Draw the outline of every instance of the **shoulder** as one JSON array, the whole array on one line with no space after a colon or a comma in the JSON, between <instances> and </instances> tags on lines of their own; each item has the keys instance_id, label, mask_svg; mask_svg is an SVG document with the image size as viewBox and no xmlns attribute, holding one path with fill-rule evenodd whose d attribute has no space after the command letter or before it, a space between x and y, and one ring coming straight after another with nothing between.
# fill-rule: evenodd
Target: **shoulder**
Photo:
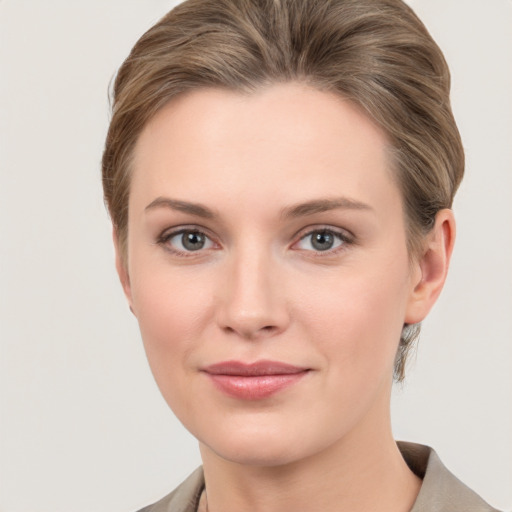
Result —
<instances>
[{"instance_id":1,"label":"shoulder","mask_svg":"<svg viewBox=\"0 0 512 512\"><path fill-rule=\"evenodd\" d=\"M434 450L427 446L411 443L397 442L403 457L413 472L417 474L423 481L421 488L411 512L499 512L488 504L477 494L455 477L444 465Z\"/></svg>"},{"instance_id":2,"label":"shoulder","mask_svg":"<svg viewBox=\"0 0 512 512\"><path fill-rule=\"evenodd\" d=\"M182 482L177 488L157 502L138 511L139 512L196 512L200 497L204 487L204 477L202 467L198 467L184 482Z\"/></svg>"}]
</instances>

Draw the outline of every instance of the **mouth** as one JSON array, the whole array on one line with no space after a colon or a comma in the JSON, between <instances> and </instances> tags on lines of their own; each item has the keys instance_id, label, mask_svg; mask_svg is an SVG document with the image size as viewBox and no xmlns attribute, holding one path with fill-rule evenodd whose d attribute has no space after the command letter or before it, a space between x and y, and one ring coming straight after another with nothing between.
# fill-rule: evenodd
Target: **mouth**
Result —
<instances>
[{"instance_id":1,"label":"mouth","mask_svg":"<svg viewBox=\"0 0 512 512\"><path fill-rule=\"evenodd\" d=\"M237 361L227 361L211 365L201 369L219 390L231 397L244 400L261 400L269 397L297 383L310 372L311 368L300 367L280 362L264 360L249 364Z\"/></svg>"}]
</instances>

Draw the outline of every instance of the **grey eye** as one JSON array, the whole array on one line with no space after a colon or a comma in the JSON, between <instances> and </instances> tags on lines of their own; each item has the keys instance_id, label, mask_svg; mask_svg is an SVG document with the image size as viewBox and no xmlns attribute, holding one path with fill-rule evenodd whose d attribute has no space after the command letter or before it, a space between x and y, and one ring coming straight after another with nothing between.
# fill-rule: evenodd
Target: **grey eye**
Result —
<instances>
[{"instance_id":1,"label":"grey eye","mask_svg":"<svg viewBox=\"0 0 512 512\"><path fill-rule=\"evenodd\" d=\"M206 236L204 234L196 232L186 232L181 235L181 242L184 248L190 251L194 251L202 249L205 245L206 240Z\"/></svg>"},{"instance_id":2,"label":"grey eye","mask_svg":"<svg viewBox=\"0 0 512 512\"><path fill-rule=\"evenodd\" d=\"M331 230L324 229L312 231L306 235L299 241L298 248L304 250L316 251L318 252L327 251L338 247L345 243L345 239L342 235Z\"/></svg>"},{"instance_id":3,"label":"grey eye","mask_svg":"<svg viewBox=\"0 0 512 512\"><path fill-rule=\"evenodd\" d=\"M210 238L202 232L194 230L183 230L165 238L167 238L164 242L169 245L173 250L180 252L193 252L211 248L215 245Z\"/></svg>"},{"instance_id":4,"label":"grey eye","mask_svg":"<svg viewBox=\"0 0 512 512\"><path fill-rule=\"evenodd\" d=\"M311 235L311 245L317 250L322 251L331 249L333 247L335 240L334 236L331 232L323 231L321 232L316 232Z\"/></svg>"}]
</instances>

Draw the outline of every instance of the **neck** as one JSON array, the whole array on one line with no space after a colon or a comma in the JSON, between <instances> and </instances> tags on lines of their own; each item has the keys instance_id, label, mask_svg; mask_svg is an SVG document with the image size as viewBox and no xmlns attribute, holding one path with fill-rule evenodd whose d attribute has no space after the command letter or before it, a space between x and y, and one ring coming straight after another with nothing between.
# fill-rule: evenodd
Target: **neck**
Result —
<instances>
[{"instance_id":1,"label":"neck","mask_svg":"<svg viewBox=\"0 0 512 512\"><path fill-rule=\"evenodd\" d=\"M327 512L364 512L376 510L383 512L407 512L411 509L422 483L410 470L403 459L392 436L388 412L387 420L376 426L375 417L368 418L336 443L320 452L300 460L277 466L261 466L245 465L223 459L202 443L201 450L205 475L208 512L288 512L296 510L303 512L316 512L320 510Z\"/></svg>"}]
</instances>

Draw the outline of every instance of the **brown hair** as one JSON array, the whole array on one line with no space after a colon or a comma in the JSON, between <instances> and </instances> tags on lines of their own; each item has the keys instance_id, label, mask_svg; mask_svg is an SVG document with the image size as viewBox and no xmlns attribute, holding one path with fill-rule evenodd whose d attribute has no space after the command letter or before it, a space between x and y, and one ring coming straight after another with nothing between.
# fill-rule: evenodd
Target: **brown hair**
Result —
<instances>
[{"instance_id":1,"label":"brown hair","mask_svg":"<svg viewBox=\"0 0 512 512\"><path fill-rule=\"evenodd\" d=\"M103 183L105 200L117 233L122 257L126 257L128 207L132 154L139 135L150 118L173 97L185 91L205 87L219 87L248 92L267 84L290 81L301 81L319 89L337 93L359 105L387 134L391 142L396 178L403 196L410 255L420 251L423 235L433 226L438 210L450 207L464 171L464 155L461 141L451 110L449 98L450 76L443 54L412 10L400 0L188 0L176 7L140 38L119 70L113 88L113 111L103 156ZM404 326L395 364L395 380L403 380L406 356L419 331L419 325Z\"/></svg>"}]
</instances>

